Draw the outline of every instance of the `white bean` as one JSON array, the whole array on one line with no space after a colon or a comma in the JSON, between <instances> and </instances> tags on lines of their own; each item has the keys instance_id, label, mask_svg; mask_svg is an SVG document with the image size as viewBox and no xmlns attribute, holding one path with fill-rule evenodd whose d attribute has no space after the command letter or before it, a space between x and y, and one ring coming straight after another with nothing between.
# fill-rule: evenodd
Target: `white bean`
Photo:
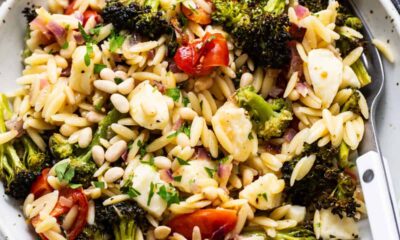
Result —
<instances>
[{"instance_id":1,"label":"white bean","mask_svg":"<svg viewBox=\"0 0 400 240\"><path fill-rule=\"evenodd\" d=\"M79 134L78 144L80 148L84 148L88 147L90 143L92 140L92 129L89 127L85 127L87 128L82 129Z\"/></svg>"},{"instance_id":2,"label":"white bean","mask_svg":"<svg viewBox=\"0 0 400 240\"><path fill-rule=\"evenodd\" d=\"M105 159L110 162L114 162L118 160L127 148L127 144L125 141L121 140L118 141L108 148L105 154Z\"/></svg>"},{"instance_id":3,"label":"white bean","mask_svg":"<svg viewBox=\"0 0 400 240\"><path fill-rule=\"evenodd\" d=\"M105 68L101 70L100 75L101 79L106 80L111 80L113 81L115 77L115 75L114 71L109 68Z\"/></svg>"},{"instance_id":4,"label":"white bean","mask_svg":"<svg viewBox=\"0 0 400 240\"><path fill-rule=\"evenodd\" d=\"M129 103L128 101L123 95L119 94L113 94L110 99L112 103L117 110L122 113L127 113L129 110Z\"/></svg>"},{"instance_id":5,"label":"white bean","mask_svg":"<svg viewBox=\"0 0 400 240\"><path fill-rule=\"evenodd\" d=\"M111 94L115 93L117 90L117 86L115 82L106 80L97 80L93 83L96 88L104 92Z\"/></svg>"},{"instance_id":6,"label":"white bean","mask_svg":"<svg viewBox=\"0 0 400 240\"><path fill-rule=\"evenodd\" d=\"M97 145L92 148L92 155L93 159L98 166L100 166L104 163L105 157L105 152L102 146Z\"/></svg>"},{"instance_id":7,"label":"white bean","mask_svg":"<svg viewBox=\"0 0 400 240\"><path fill-rule=\"evenodd\" d=\"M170 228L166 226L159 226L155 228L154 233L155 238L160 240L162 239L166 239L171 232L171 228Z\"/></svg>"},{"instance_id":8,"label":"white bean","mask_svg":"<svg viewBox=\"0 0 400 240\"><path fill-rule=\"evenodd\" d=\"M158 156L154 158L154 164L157 168L162 169L167 169L171 168L171 166L172 164L170 159L166 157L162 156Z\"/></svg>"},{"instance_id":9,"label":"white bean","mask_svg":"<svg viewBox=\"0 0 400 240\"><path fill-rule=\"evenodd\" d=\"M104 176L104 180L109 183L114 182L119 179L123 176L124 172L123 168L119 167L112 167L105 172Z\"/></svg>"},{"instance_id":10,"label":"white bean","mask_svg":"<svg viewBox=\"0 0 400 240\"><path fill-rule=\"evenodd\" d=\"M124 95L126 95L128 94L133 90L134 86L134 80L132 78L128 78L117 86L118 92Z\"/></svg>"}]
</instances>

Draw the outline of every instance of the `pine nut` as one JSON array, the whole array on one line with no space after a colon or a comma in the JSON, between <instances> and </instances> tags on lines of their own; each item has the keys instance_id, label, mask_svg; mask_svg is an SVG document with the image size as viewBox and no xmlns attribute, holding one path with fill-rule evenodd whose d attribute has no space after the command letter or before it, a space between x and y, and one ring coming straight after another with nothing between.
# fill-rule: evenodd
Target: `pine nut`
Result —
<instances>
[{"instance_id":1,"label":"pine nut","mask_svg":"<svg viewBox=\"0 0 400 240\"><path fill-rule=\"evenodd\" d=\"M115 75L114 71L109 68L105 68L101 70L100 75L101 79L106 80L114 80L115 76Z\"/></svg>"},{"instance_id":2,"label":"pine nut","mask_svg":"<svg viewBox=\"0 0 400 240\"><path fill-rule=\"evenodd\" d=\"M63 124L60 128L60 132L63 136L68 137L72 135L73 133L78 131L79 129L77 127L66 124Z\"/></svg>"},{"instance_id":3,"label":"pine nut","mask_svg":"<svg viewBox=\"0 0 400 240\"><path fill-rule=\"evenodd\" d=\"M240 87L244 87L250 85L253 81L253 75L250 73L247 72L245 73L241 76L240 83Z\"/></svg>"},{"instance_id":4,"label":"pine nut","mask_svg":"<svg viewBox=\"0 0 400 240\"><path fill-rule=\"evenodd\" d=\"M125 72L118 70L120 71L116 71L115 73L115 77L118 78L123 79L123 80L127 78L127 74Z\"/></svg>"},{"instance_id":5,"label":"pine nut","mask_svg":"<svg viewBox=\"0 0 400 240\"><path fill-rule=\"evenodd\" d=\"M117 134L125 140L129 140L128 141L136 138L138 134L137 131L134 131L127 127L120 124L113 123L111 126L111 129Z\"/></svg>"},{"instance_id":6,"label":"pine nut","mask_svg":"<svg viewBox=\"0 0 400 240\"><path fill-rule=\"evenodd\" d=\"M97 145L92 148L92 155L93 159L98 166L101 166L104 162L105 158L105 154L104 150L101 146Z\"/></svg>"},{"instance_id":7,"label":"pine nut","mask_svg":"<svg viewBox=\"0 0 400 240\"><path fill-rule=\"evenodd\" d=\"M131 78L129 78L125 80L117 86L118 92L124 95L126 95L130 93L134 88L134 80Z\"/></svg>"},{"instance_id":8,"label":"pine nut","mask_svg":"<svg viewBox=\"0 0 400 240\"><path fill-rule=\"evenodd\" d=\"M91 111L87 113L86 117L89 122L98 123L105 117L104 115L93 111Z\"/></svg>"},{"instance_id":9,"label":"pine nut","mask_svg":"<svg viewBox=\"0 0 400 240\"><path fill-rule=\"evenodd\" d=\"M123 95L119 94L113 94L110 99L112 103L117 110L122 113L127 113L129 110L129 103L128 101Z\"/></svg>"},{"instance_id":10,"label":"pine nut","mask_svg":"<svg viewBox=\"0 0 400 240\"><path fill-rule=\"evenodd\" d=\"M119 179L123 176L124 172L123 168L119 167L112 167L105 172L104 176L104 180L109 183L114 182Z\"/></svg>"},{"instance_id":11,"label":"pine nut","mask_svg":"<svg viewBox=\"0 0 400 240\"><path fill-rule=\"evenodd\" d=\"M115 82L106 80L97 80L93 83L96 88L104 92L111 94L115 93L117 90L117 86Z\"/></svg>"},{"instance_id":12,"label":"pine nut","mask_svg":"<svg viewBox=\"0 0 400 240\"><path fill-rule=\"evenodd\" d=\"M167 169L171 168L172 162L171 164L171 160L166 157L162 156L158 156L154 158L154 164L157 168L162 169Z\"/></svg>"},{"instance_id":13,"label":"pine nut","mask_svg":"<svg viewBox=\"0 0 400 240\"><path fill-rule=\"evenodd\" d=\"M127 148L127 144L125 141L121 140L119 140L119 141L115 143L107 149L106 153L105 154L105 159L110 162L114 162L118 160Z\"/></svg>"},{"instance_id":14,"label":"pine nut","mask_svg":"<svg viewBox=\"0 0 400 240\"><path fill-rule=\"evenodd\" d=\"M170 228L166 226L159 226L155 228L154 233L155 238L159 240L164 239L166 239L169 235L171 232L171 228Z\"/></svg>"},{"instance_id":15,"label":"pine nut","mask_svg":"<svg viewBox=\"0 0 400 240\"><path fill-rule=\"evenodd\" d=\"M84 148L88 147L90 143L92 140L92 129L89 127L87 127L81 130L79 135L78 144L80 148Z\"/></svg>"},{"instance_id":16,"label":"pine nut","mask_svg":"<svg viewBox=\"0 0 400 240\"><path fill-rule=\"evenodd\" d=\"M203 193L205 197L209 200L215 200L218 196L218 192L216 188L214 187L207 187L203 189Z\"/></svg>"},{"instance_id":17,"label":"pine nut","mask_svg":"<svg viewBox=\"0 0 400 240\"><path fill-rule=\"evenodd\" d=\"M190 140L188 136L184 133L179 133L176 139L177 145L184 147L189 146L190 146Z\"/></svg>"},{"instance_id":18,"label":"pine nut","mask_svg":"<svg viewBox=\"0 0 400 240\"><path fill-rule=\"evenodd\" d=\"M194 119L194 118L199 115L196 112L190 108L186 107L182 107L184 108L180 108L179 111L181 118L185 120L190 120L190 121Z\"/></svg>"}]
</instances>

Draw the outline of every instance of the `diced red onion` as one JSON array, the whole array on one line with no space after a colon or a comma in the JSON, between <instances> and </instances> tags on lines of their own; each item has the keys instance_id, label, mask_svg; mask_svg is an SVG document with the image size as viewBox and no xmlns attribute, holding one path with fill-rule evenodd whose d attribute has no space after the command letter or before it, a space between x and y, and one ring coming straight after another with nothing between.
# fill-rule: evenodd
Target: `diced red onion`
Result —
<instances>
[{"instance_id":1,"label":"diced red onion","mask_svg":"<svg viewBox=\"0 0 400 240\"><path fill-rule=\"evenodd\" d=\"M229 178L230 175L232 170L233 166L230 162L230 164L224 164L220 163L218 167L217 173L218 177L222 180L220 181L223 182L222 179L226 179Z\"/></svg>"},{"instance_id":2,"label":"diced red onion","mask_svg":"<svg viewBox=\"0 0 400 240\"><path fill-rule=\"evenodd\" d=\"M288 74L289 78L294 72L298 72L299 79L300 78L301 78L303 74L303 62L297 50L295 45L291 46L290 47L291 53L291 57L290 68Z\"/></svg>"},{"instance_id":3,"label":"diced red onion","mask_svg":"<svg viewBox=\"0 0 400 240\"><path fill-rule=\"evenodd\" d=\"M286 142L291 142L294 137L297 133L298 132L294 129L290 128L286 130L283 137Z\"/></svg>"},{"instance_id":4,"label":"diced red onion","mask_svg":"<svg viewBox=\"0 0 400 240\"><path fill-rule=\"evenodd\" d=\"M40 89L42 89L49 85L49 83L47 79L40 79Z\"/></svg>"},{"instance_id":5,"label":"diced red onion","mask_svg":"<svg viewBox=\"0 0 400 240\"><path fill-rule=\"evenodd\" d=\"M300 20L310 15L310 12L308 8L301 5L296 5L294 8L297 18Z\"/></svg>"},{"instance_id":6,"label":"diced red onion","mask_svg":"<svg viewBox=\"0 0 400 240\"><path fill-rule=\"evenodd\" d=\"M175 62L176 61L171 61L170 63L169 61L168 70L171 71L173 73L178 73L182 71L180 70Z\"/></svg>"},{"instance_id":7,"label":"diced red onion","mask_svg":"<svg viewBox=\"0 0 400 240\"><path fill-rule=\"evenodd\" d=\"M128 155L128 151L126 150L121 156L121 158L124 160L122 161L127 161Z\"/></svg>"},{"instance_id":8,"label":"diced red onion","mask_svg":"<svg viewBox=\"0 0 400 240\"><path fill-rule=\"evenodd\" d=\"M174 123L176 124L174 124L172 129L176 131L177 130L181 127L184 122L185 121L181 118L180 118Z\"/></svg>"},{"instance_id":9,"label":"diced red onion","mask_svg":"<svg viewBox=\"0 0 400 240\"><path fill-rule=\"evenodd\" d=\"M78 32L74 32L73 35L73 36L76 41L78 45L79 43L79 45L84 43L84 40L82 35L80 35L82 34Z\"/></svg>"},{"instance_id":10,"label":"diced red onion","mask_svg":"<svg viewBox=\"0 0 400 240\"><path fill-rule=\"evenodd\" d=\"M46 22L41 16L37 16L30 24L30 29L33 30L37 30L41 32L48 40L52 38L52 34L46 26Z\"/></svg>"},{"instance_id":11,"label":"diced red onion","mask_svg":"<svg viewBox=\"0 0 400 240\"><path fill-rule=\"evenodd\" d=\"M299 94L304 97L306 97L309 91L309 90L306 84L305 84L301 82L300 82L296 84L296 89Z\"/></svg>"},{"instance_id":12,"label":"diced red onion","mask_svg":"<svg viewBox=\"0 0 400 240\"><path fill-rule=\"evenodd\" d=\"M196 147L196 154L195 158L201 160L211 160L210 154L209 153L205 148L201 147Z\"/></svg>"},{"instance_id":13,"label":"diced red onion","mask_svg":"<svg viewBox=\"0 0 400 240\"><path fill-rule=\"evenodd\" d=\"M46 26L49 31L54 35L56 39L59 44L63 44L65 40L66 32L64 27L53 21L50 21Z\"/></svg>"},{"instance_id":14,"label":"diced red onion","mask_svg":"<svg viewBox=\"0 0 400 240\"><path fill-rule=\"evenodd\" d=\"M275 87L270 91L269 96L270 96L274 98L278 97L285 91L281 88Z\"/></svg>"},{"instance_id":15,"label":"diced red onion","mask_svg":"<svg viewBox=\"0 0 400 240\"><path fill-rule=\"evenodd\" d=\"M173 182L173 180L172 171L169 169L162 169L164 170L159 170L161 180L166 181L164 182L169 183Z\"/></svg>"}]
</instances>

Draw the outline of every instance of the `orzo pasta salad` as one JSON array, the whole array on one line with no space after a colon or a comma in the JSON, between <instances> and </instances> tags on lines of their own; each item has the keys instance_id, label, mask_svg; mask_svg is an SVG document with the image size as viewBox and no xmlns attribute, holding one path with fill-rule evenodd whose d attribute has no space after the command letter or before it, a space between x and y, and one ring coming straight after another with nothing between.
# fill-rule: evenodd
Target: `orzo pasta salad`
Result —
<instances>
[{"instance_id":1,"label":"orzo pasta salad","mask_svg":"<svg viewBox=\"0 0 400 240\"><path fill-rule=\"evenodd\" d=\"M363 52L362 22L352 13L347 1L317 0L127 0L48 0L47 6L28 6L23 12L28 21L23 58L24 71L16 81L22 88L12 93L0 94L0 175L7 195L23 202L23 214L35 233L43 240L106 239L126 240L157 239L193 240L256 239L310 240L315 239L358 239L357 221L366 215L354 162L369 114L367 103L360 89L370 83L371 79L360 57Z\"/></svg>"}]
</instances>

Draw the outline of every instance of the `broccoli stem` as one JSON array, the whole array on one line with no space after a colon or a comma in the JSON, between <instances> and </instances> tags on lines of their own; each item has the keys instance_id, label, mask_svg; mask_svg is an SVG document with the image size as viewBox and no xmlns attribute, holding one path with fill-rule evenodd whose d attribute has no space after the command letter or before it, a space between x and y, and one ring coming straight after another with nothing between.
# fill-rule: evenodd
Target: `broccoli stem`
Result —
<instances>
[{"instance_id":1,"label":"broccoli stem","mask_svg":"<svg viewBox=\"0 0 400 240\"><path fill-rule=\"evenodd\" d=\"M240 94L240 99L243 95L243 99L246 99L246 105L247 105L252 108L253 115L255 112L258 121L261 122L265 122L275 115L275 112L273 106L269 103L264 100L261 96L254 92L250 91L241 91Z\"/></svg>"},{"instance_id":2,"label":"broccoli stem","mask_svg":"<svg viewBox=\"0 0 400 240\"><path fill-rule=\"evenodd\" d=\"M16 151L14 147L10 144L6 144L5 146L5 150L6 154L10 160L12 168L13 168L15 172L19 172L19 170L23 170L27 168L23 165L23 164Z\"/></svg>"},{"instance_id":3,"label":"broccoli stem","mask_svg":"<svg viewBox=\"0 0 400 240\"><path fill-rule=\"evenodd\" d=\"M366 69L364 65L360 59L359 58L356 62L351 65L351 69L352 68L361 84L361 87L363 87L371 83L371 77Z\"/></svg>"},{"instance_id":4,"label":"broccoli stem","mask_svg":"<svg viewBox=\"0 0 400 240\"><path fill-rule=\"evenodd\" d=\"M277 15L282 14L285 9L286 4L286 0L269 0L267 4L264 8L264 11Z\"/></svg>"},{"instance_id":5,"label":"broccoli stem","mask_svg":"<svg viewBox=\"0 0 400 240\"><path fill-rule=\"evenodd\" d=\"M154 12L158 11L159 5L160 5L160 1L158 0L145 0L144 6L146 7L150 7L151 11Z\"/></svg>"},{"instance_id":6,"label":"broccoli stem","mask_svg":"<svg viewBox=\"0 0 400 240\"><path fill-rule=\"evenodd\" d=\"M348 162L349 152L349 148L345 142L343 141L340 146L339 155L339 167L344 168L348 167L349 163Z\"/></svg>"},{"instance_id":7,"label":"broccoli stem","mask_svg":"<svg viewBox=\"0 0 400 240\"><path fill-rule=\"evenodd\" d=\"M112 109L103 119L99 124L96 132L94 135L93 139L89 148L90 149L94 146L99 144L101 138L105 138L107 137L108 129L111 124L116 122L121 118L122 114L115 109Z\"/></svg>"}]
</instances>

